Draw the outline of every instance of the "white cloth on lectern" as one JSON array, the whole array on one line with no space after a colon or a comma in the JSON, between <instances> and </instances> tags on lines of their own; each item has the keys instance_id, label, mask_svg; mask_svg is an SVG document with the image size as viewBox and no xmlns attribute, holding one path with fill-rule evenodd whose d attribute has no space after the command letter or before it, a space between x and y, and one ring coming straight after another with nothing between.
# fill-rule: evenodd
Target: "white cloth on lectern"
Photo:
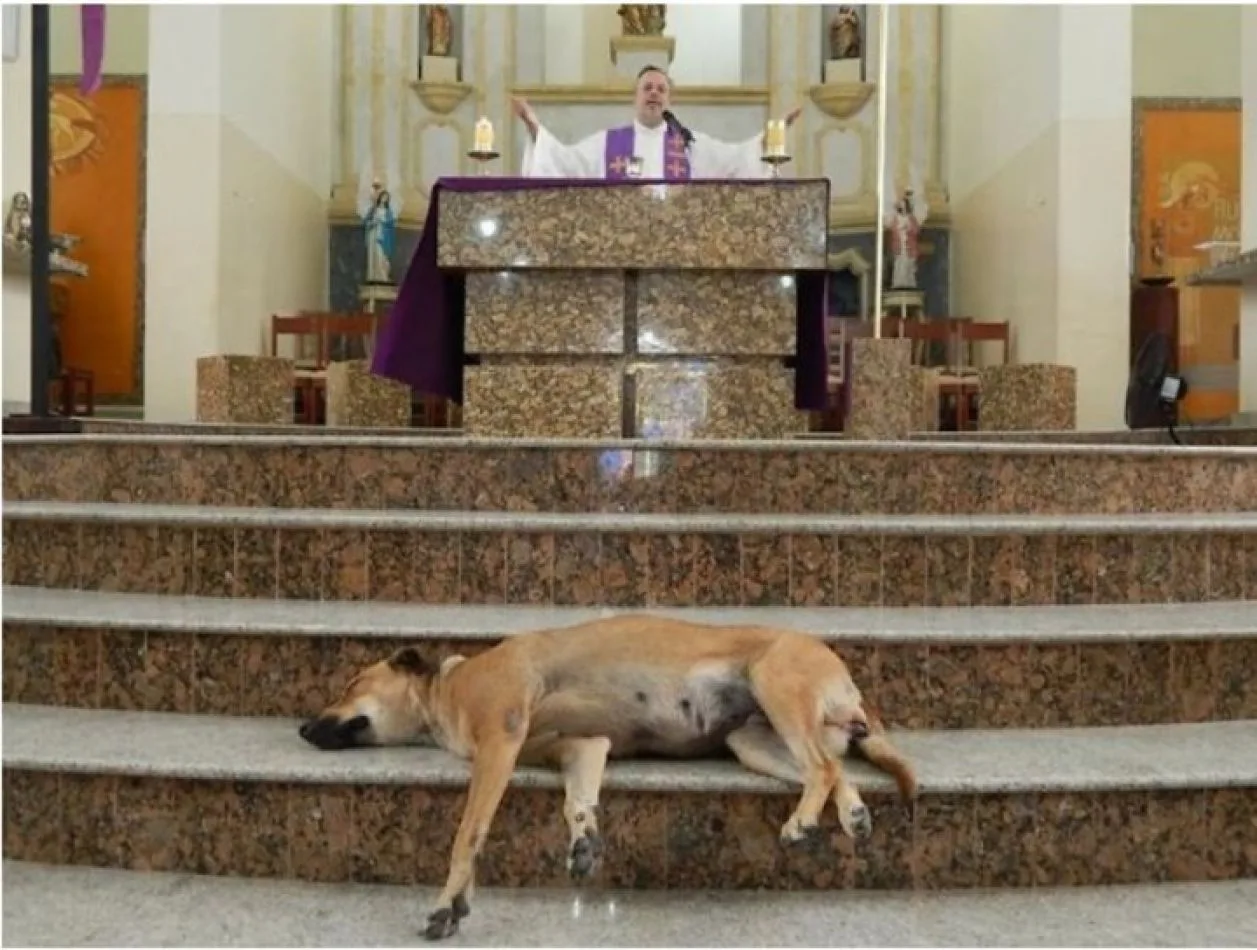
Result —
<instances>
[{"instance_id":1,"label":"white cloth on lectern","mask_svg":"<svg viewBox=\"0 0 1257 950\"><path fill-rule=\"evenodd\" d=\"M521 177L558 178L606 178L605 154L607 130L596 132L571 145L563 144L543 126L539 128L535 142L527 141L523 160ZM741 142L731 143L722 141L698 132L693 132L694 140L689 151L691 178L767 178L772 174L769 166L762 161L761 133ZM652 129L634 121L634 154L642 160L642 178L660 180L667 178L664 172L667 127L664 123Z\"/></svg>"}]
</instances>

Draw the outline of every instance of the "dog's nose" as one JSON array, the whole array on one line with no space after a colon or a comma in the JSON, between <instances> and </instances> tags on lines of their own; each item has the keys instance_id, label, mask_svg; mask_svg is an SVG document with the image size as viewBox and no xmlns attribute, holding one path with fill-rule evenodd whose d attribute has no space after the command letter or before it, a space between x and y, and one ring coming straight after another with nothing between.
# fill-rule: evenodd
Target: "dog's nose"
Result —
<instances>
[{"instance_id":1,"label":"dog's nose","mask_svg":"<svg viewBox=\"0 0 1257 950\"><path fill-rule=\"evenodd\" d=\"M313 719L303 723L299 728L299 736L303 739L308 740L313 723Z\"/></svg>"},{"instance_id":2,"label":"dog's nose","mask_svg":"<svg viewBox=\"0 0 1257 950\"><path fill-rule=\"evenodd\" d=\"M849 735L852 740L859 741L868 738L869 732L867 724L861 721L853 720L848 726Z\"/></svg>"}]
</instances>

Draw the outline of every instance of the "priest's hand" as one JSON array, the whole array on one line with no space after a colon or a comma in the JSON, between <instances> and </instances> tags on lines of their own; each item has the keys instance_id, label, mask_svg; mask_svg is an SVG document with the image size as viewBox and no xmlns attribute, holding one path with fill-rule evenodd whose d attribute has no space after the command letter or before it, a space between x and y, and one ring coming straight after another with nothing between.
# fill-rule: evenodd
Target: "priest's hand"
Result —
<instances>
[{"instance_id":1,"label":"priest's hand","mask_svg":"<svg viewBox=\"0 0 1257 950\"><path fill-rule=\"evenodd\" d=\"M785 115L784 120L786 128L790 127L800 116L802 112L802 106L797 106Z\"/></svg>"},{"instance_id":2,"label":"priest's hand","mask_svg":"<svg viewBox=\"0 0 1257 950\"><path fill-rule=\"evenodd\" d=\"M524 122L532 138L536 139L540 126L536 115L526 100L513 96L511 100L512 109L518 118Z\"/></svg>"}]
</instances>

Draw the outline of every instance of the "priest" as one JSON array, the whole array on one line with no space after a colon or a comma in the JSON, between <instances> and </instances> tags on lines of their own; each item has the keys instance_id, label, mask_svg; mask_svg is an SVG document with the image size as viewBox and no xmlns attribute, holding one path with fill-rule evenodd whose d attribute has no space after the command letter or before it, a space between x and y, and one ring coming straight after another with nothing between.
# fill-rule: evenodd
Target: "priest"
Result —
<instances>
[{"instance_id":1,"label":"priest","mask_svg":"<svg viewBox=\"0 0 1257 950\"><path fill-rule=\"evenodd\" d=\"M770 167L762 161L762 133L741 142L729 143L685 128L670 111L671 80L660 67L646 66L638 74L635 91L634 120L630 125L596 132L569 146L561 142L542 125L527 102L517 98L512 101L513 109L529 131L522 169L523 177L622 179L632 177L657 180L752 178L770 177ZM796 107L784 118L787 127L797 119L802 110Z\"/></svg>"}]
</instances>

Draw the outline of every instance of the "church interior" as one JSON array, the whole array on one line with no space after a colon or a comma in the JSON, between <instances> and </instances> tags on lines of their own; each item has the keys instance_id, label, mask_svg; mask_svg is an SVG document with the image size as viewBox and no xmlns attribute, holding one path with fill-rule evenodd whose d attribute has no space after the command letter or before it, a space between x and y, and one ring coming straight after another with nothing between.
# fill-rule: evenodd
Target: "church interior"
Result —
<instances>
[{"instance_id":1,"label":"church interior","mask_svg":"<svg viewBox=\"0 0 1257 950\"><path fill-rule=\"evenodd\" d=\"M456 931L473 945L1257 945L1257 280L1257 4L1164 4L6 4L3 8L3 856L5 940L16 945L403 945ZM764 708L836 664L797 632L819 638L850 672L795 742L748 751L733 740L748 723L786 740ZM600 696L631 681L612 726L542 699ZM611 733L683 749L672 761L611 755ZM573 156L605 175L523 175L526 149L539 169ZM317 749L298 728L338 702L355 713L318 727L333 738ZM573 626L590 652L547 677ZM749 628L774 634L763 655L733 654ZM514 705L495 686L513 677L541 685ZM529 759L540 720L564 741ZM587 633L594 620L620 626L615 648ZM454 712L416 714L422 696ZM487 731L460 732L478 707Z\"/></svg>"},{"instance_id":2,"label":"church interior","mask_svg":"<svg viewBox=\"0 0 1257 950\"><path fill-rule=\"evenodd\" d=\"M99 415L180 424L198 420L196 361L211 356L297 356L293 420L326 425L328 364L367 352L420 240L434 183L443 177L518 175L525 133L510 100L523 97L564 142L626 119L633 69L647 62L668 68L676 112L689 126L726 141L745 139L798 106L780 176L827 182L825 340L828 379L825 403L783 408L774 435L851 435L854 338L911 336L909 369L931 369L920 384L902 371L886 391L923 388L904 427L923 432L1003 428L1119 431L1128 428L1127 389L1141 344L1154 329L1168 333L1168 366L1188 384L1174 415L1194 426L1232 423L1257 408L1257 332L1244 333L1243 283L1226 268L1245 247L1242 240L1243 84L1252 71L1251 15L1240 6L1007 7L927 5L858 6L666 5L658 24L626 22L612 5L317 6L180 9L132 5L107 8L101 87L87 96L78 87L82 46L76 7L51 9L51 229L74 243L54 264L52 302L61 377L52 401ZM29 199L30 30L18 28L4 67L5 208ZM29 284L17 251L5 253L4 402L11 408L30 404ZM1021 419L1000 409L998 366L1037 367L1033 403L1061 403L1059 413ZM463 408L441 393L414 393L408 426L460 429ZM326 348L299 316L322 313L345 320ZM479 123L501 155L484 163L471 157ZM384 194L387 225L367 228L372 196ZM982 369L988 370L988 425L981 423ZM386 281L369 280L372 260L388 258ZM881 114L876 81L884 73L887 93Z\"/></svg>"}]
</instances>

